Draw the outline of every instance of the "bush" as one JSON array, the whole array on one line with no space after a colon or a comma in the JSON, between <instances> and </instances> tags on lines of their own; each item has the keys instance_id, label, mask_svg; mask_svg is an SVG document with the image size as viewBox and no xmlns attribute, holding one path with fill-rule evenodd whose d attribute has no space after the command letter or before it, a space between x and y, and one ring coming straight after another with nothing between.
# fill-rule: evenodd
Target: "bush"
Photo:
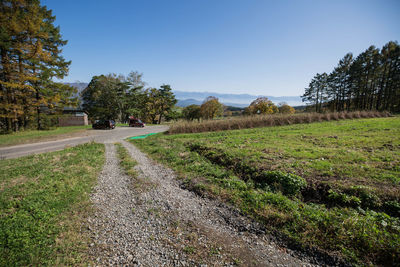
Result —
<instances>
[{"instance_id":1,"label":"bush","mask_svg":"<svg viewBox=\"0 0 400 267\"><path fill-rule=\"evenodd\" d=\"M361 205L361 201L358 197L354 196L350 196L344 193L338 192L336 192L331 189L328 192L328 198L332 205L347 206L349 206L355 208L360 206Z\"/></svg>"},{"instance_id":2,"label":"bush","mask_svg":"<svg viewBox=\"0 0 400 267\"><path fill-rule=\"evenodd\" d=\"M280 190L283 194L292 196L298 194L302 189L306 187L307 183L303 178L297 175L288 173L284 173L279 171L264 171L259 179L256 180L256 182L265 182L270 185L273 190Z\"/></svg>"}]
</instances>

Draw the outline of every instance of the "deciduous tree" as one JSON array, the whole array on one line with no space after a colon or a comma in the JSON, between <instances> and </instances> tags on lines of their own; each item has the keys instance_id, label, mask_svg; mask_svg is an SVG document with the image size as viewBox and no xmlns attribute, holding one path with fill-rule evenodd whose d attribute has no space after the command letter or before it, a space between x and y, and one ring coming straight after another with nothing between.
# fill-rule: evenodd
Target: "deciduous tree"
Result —
<instances>
[{"instance_id":1,"label":"deciduous tree","mask_svg":"<svg viewBox=\"0 0 400 267\"><path fill-rule=\"evenodd\" d=\"M223 104L220 103L217 97L210 96L206 98L200 108L200 111L202 118L207 119L212 119L216 117L221 116L223 113Z\"/></svg>"},{"instance_id":2,"label":"deciduous tree","mask_svg":"<svg viewBox=\"0 0 400 267\"><path fill-rule=\"evenodd\" d=\"M279 113L286 114L293 114L295 113L295 109L289 105L285 103L284 103L280 105L279 106Z\"/></svg>"},{"instance_id":3,"label":"deciduous tree","mask_svg":"<svg viewBox=\"0 0 400 267\"><path fill-rule=\"evenodd\" d=\"M187 120L189 120L191 121L195 119L200 120L201 116L201 109L199 105L192 104L184 108L182 112L183 113L183 117Z\"/></svg>"},{"instance_id":4,"label":"deciduous tree","mask_svg":"<svg viewBox=\"0 0 400 267\"><path fill-rule=\"evenodd\" d=\"M252 114L271 114L276 113L279 111L277 106L270 100L266 97L259 97L250 104L247 112L249 112Z\"/></svg>"}]
</instances>

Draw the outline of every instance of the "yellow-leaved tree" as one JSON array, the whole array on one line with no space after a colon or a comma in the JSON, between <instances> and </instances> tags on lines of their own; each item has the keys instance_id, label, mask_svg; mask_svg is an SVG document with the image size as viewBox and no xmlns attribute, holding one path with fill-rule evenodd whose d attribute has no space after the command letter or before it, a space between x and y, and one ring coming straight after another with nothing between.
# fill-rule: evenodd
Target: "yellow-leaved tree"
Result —
<instances>
[{"instance_id":1,"label":"yellow-leaved tree","mask_svg":"<svg viewBox=\"0 0 400 267\"><path fill-rule=\"evenodd\" d=\"M67 43L61 39L60 29L53 25L55 18L45 6L41 6L39 0L6 0L0 2L0 54L1 58L0 65L0 124L2 132L15 131L27 126L28 122L36 121L38 130L42 128L41 115L42 110L51 110L65 103L75 104L75 101L68 101L75 91L73 87L63 86L52 81L53 77L62 78L67 74L70 62L65 61L61 54L61 47Z\"/></svg>"},{"instance_id":2,"label":"yellow-leaved tree","mask_svg":"<svg viewBox=\"0 0 400 267\"><path fill-rule=\"evenodd\" d=\"M278 107L270 100L266 97L259 97L251 103L247 109L247 113L254 114L271 114L279 112Z\"/></svg>"},{"instance_id":3,"label":"yellow-leaved tree","mask_svg":"<svg viewBox=\"0 0 400 267\"><path fill-rule=\"evenodd\" d=\"M221 116L223 113L223 104L221 104L217 98L213 96L210 96L206 98L200 108L201 117L204 119L212 119L216 117Z\"/></svg>"}]
</instances>

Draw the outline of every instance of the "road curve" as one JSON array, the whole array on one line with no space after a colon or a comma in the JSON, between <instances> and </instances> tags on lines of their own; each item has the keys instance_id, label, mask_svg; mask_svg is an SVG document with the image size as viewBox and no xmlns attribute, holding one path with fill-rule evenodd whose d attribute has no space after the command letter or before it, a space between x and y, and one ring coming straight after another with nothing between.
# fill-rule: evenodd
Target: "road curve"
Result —
<instances>
[{"instance_id":1,"label":"road curve","mask_svg":"<svg viewBox=\"0 0 400 267\"><path fill-rule=\"evenodd\" d=\"M0 159L15 158L28 155L61 150L65 148L93 141L100 143L111 143L118 142L126 138L150 133L157 133L166 131L169 127L161 125L159 126L147 126L144 128L122 127L117 127L113 130L88 130L91 131L89 136L87 136L87 131L85 136L64 139L37 143L19 145L0 148Z\"/></svg>"}]
</instances>

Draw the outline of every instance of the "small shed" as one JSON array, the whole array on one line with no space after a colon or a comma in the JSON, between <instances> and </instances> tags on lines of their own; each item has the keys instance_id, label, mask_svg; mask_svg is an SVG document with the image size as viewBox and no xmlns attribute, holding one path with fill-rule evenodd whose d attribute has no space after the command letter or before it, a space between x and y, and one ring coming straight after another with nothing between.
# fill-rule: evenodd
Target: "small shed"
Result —
<instances>
[{"instance_id":1,"label":"small shed","mask_svg":"<svg viewBox=\"0 0 400 267\"><path fill-rule=\"evenodd\" d=\"M88 117L86 113L85 113L81 110L74 109L70 109L68 110L64 110L64 115L61 117L59 117L59 125L60 127L69 126L81 126L88 125Z\"/></svg>"}]
</instances>

